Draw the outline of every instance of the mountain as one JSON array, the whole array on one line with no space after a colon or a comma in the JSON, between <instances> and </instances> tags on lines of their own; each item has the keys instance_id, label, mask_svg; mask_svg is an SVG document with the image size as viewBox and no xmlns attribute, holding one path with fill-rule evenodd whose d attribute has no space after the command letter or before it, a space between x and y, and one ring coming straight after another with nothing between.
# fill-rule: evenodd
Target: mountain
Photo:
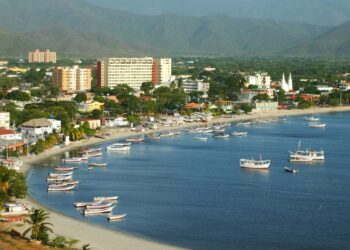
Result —
<instances>
[{"instance_id":1,"label":"mountain","mask_svg":"<svg viewBox=\"0 0 350 250\"><path fill-rule=\"evenodd\" d=\"M196 17L169 15L150 16L135 14L123 11L102 8L89 4L82 0L0 0L0 55L24 57L28 51L37 48L44 49L48 48L57 51L60 56L83 56L96 57L101 56L154 55L270 55L297 45L303 42L316 37L328 30L327 27L299 23L277 22L278 21L235 18L226 16L212 16Z\"/></svg>"},{"instance_id":2,"label":"mountain","mask_svg":"<svg viewBox=\"0 0 350 250\"><path fill-rule=\"evenodd\" d=\"M159 15L168 13L172 14L194 16L200 16L222 14L240 18L269 19L292 22L304 22L318 25L335 26L350 20L350 0L214 0L130 0L84 0L96 5L111 8L134 12L140 14Z\"/></svg>"},{"instance_id":3,"label":"mountain","mask_svg":"<svg viewBox=\"0 0 350 250\"><path fill-rule=\"evenodd\" d=\"M283 53L290 56L311 57L350 57L350 22L347 22L323 34L312 40L290 49L287 50Z\"/></svg>"}]
</instances>

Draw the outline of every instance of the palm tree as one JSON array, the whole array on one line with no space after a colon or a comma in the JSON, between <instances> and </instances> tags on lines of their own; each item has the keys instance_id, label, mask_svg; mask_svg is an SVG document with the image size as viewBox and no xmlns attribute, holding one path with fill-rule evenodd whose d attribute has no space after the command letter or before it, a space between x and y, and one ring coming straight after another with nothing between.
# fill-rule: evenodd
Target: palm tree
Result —
<instances>
[{"instance_id":1,"label":"palm tree","mask_svg":"<svg viewBox=\"0 0 350 250\"><path fill-rule=\"evenodd\" d=\"M26 219L25 222L26 223L30 224L30 227L24 231L23 235L25 235L29 232L31 231L31 238L36 240L40 240L40 236L49 231L49 232L53 232L53 230L48 226L52 226L52 224L45 221L50 218L49 217L49 213L44 211L43 209L34 209L33 213L30 215L30 219Z\"/></svg>"}]
</instances>

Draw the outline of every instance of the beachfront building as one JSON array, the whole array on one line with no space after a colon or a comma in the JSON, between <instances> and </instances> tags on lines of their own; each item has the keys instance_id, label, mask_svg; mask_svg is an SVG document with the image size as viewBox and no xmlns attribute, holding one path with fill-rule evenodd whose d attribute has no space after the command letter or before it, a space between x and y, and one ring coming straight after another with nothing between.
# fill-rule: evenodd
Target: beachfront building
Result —
<instances>
[{"instance_id":1,"label":"beachfront building","mask_svg":"<svg viewBox=\"0 0 350 250\"><path fill-rule=\"evenodd\" d=\"M257 112L274 112L278 110L278 102L256 102L254 111Z\"/></svg>"},{"instance_id":2,"label":"beachfront building","mask_svg":"<svg viewBox=\"0 0 350 250\"><path fill-rule=\"evenodd\" d=\"M81 122L82 124L86 122L89 124L89 128L94 129L100 128L101 126L101 120L99 119L94 119L88 118L86 119L82 119Z\"/></svg>"},{"instance_id":3,"label":"beachfront building","mask_svg":"<svg viewBox=\"0 0 350 250\"><path fill-rule=\"evenodd\" d=\"M57 86L60 92L68 92L72 93L91 90L91 80L92 82L91 68L87 67L88 68L81 68L78 66L71 67L57 67L53 69L52 76L52 81L53 85Z\"/></svg>"},{"instance_id":4,"label":"beachfront building","mask_svg":"<svg viewBox=\"0 0 350 250\"><path fill-rule=\"evenodd\" d=\"M105 124L106 127L126 127L130 125L130 124L127 120L127 119L123 117L119 117L117 118L110 118L106 119Z\"/></svg>"},{"instance_id":5,"label":"beachfront building","mask_svg":"<svg viewBox=\"0 0 350 250\"><path fill-rule=\"evenodd\" d=\"M87 101L87 102L79 104L78 105L78 110L81 112L91 112L96 109L99 110L103 110L104 106L104 103L102 103L95 101Z\"/></svg>"},{"instance_id":6,"label":"beachfront building","mask_svg":"<svg viewBox=\"0 0 350 250\"><path fill-rule=\"evenodd\" d=\"M33 119L29 121L22 124L21 127L21 131L22 137L28 141L30 143L34 143L38 140L40 139L44 139L49 135L53 133L59 133L61 130L61 121L53 119L40 118L38 119Z\"/></svg>"},{"instance_id":7,"label":"beachfront building","mask_svg":"<svg viewBox=\"0 0 350 250\"><path fill-rule=\"evenodd\" d=\"M210 87L210 83L202 81L203 80L195 80L187 79L183 81L182 89L183 88L185 93L199 92L203 92L206 97Z\"/></svg>"},{"instance_id":8,"label":"beachfront building","mask_svg":"<svg viewBox=\"0 0 350 250\"><path fill-rule=\"evenodd\" d=\"M166 83L171 82L172 72L172 60L169 58L162 58L158 59L150 57L145 57L143 58L106 58L100 59L97 63L98 86L103 87L115 88L118 85L124 84L128 85L134 89L139 90L143 82L152 82L155 84Z\"/></svg>"},{"instance_id":9,"label":"beachfront building","mask_svg":"<svg viewBox=\"0 0 350 250\"><path fill-rule=\"evenodd\" d=\"M3 140L21 140L22 138L22 134L19 132L9 129L4 128L0 128L0 139Z\"/></svg>"},{"instance_id":10,"label":"beachfront building","mask_svg":"<svg viewBox=\"0 0 350 250\"><path fill-rule=\"evenodd\" d=\"M248 75L246 78L247 82L248 80L248 85L255 86L260 89L264 88L265 89L269 89L271 86L271 78L267 73L263 72L264 73L257 73L254 75Z\"/></svg>"},{"instance_id":11,"label":"beachfront building","mask_svg":"<svg viewBox=\"0 0 350 250\"><path fill-rule=\"evenodd\" d=\"M9 129L10 127L10 113L8 112L0 112L0 128L4 128Z\"/></svg>"},{"instance_id":12,"label":"beachfront building","mask_svg":"<svg viewBox=\"0 0 350 250\"><path fill-rule=\"evenodd\" d=\"M29 210L28 207L23 204L19 203L6 203L3 207L3 209L0 213L1 220L7 222L16 222L23 221L28 214L29 214Z\"/></svg>"},{"instance_id":13,"label":"beachfront building","mask_svg":"<svg viewBox=\"0 0 350 250\"><path fill-rule=\"evenodd\" d=\"M41 51L37 49L37 50L28 53L28 59L29 63L56 63L57 59L57 55L56 52L52 52L49 50L48 50L41 52Z\"/></svg>"}]
</instances>

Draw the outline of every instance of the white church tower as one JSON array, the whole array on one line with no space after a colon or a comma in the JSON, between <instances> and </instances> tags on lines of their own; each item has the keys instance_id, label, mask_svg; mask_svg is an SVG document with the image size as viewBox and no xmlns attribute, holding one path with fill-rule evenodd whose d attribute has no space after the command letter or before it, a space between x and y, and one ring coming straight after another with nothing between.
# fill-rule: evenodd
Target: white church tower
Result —
<instances>
[{"instance_id":1,"label":"white church tower","mask_svg":"<svg viewBox=\"0 0 350 250\"><path fill-rule=\"evenodd\" d=\"M281 90L282 88L285 92L289 92L289 87L287 83L285 78L285 74L283 73L281 85Z\"/></svg>"},{"instance_id":2,"label":"white church tower","mask_svg":"<svg viewBox=\"0 0 350 250\"><path fill-rule=\"evenodd\" d=\"M288 81L288 87L289 91L293 91L293 85L292 74L290 73Z\"/></svg>"}]
</instances>

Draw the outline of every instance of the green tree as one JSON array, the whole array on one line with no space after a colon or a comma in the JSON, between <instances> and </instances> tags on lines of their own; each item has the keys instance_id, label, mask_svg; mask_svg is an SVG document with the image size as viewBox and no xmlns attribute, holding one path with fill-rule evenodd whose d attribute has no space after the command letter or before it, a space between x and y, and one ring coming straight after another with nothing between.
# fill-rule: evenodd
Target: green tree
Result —
<instances>
[{"instance_id":1,"label":"green tree","mask_svg":"<svg viewBox=\"0 0 350 250\"><path fill-rule=\"evenodd\" d=\"M65 237L61 235L56 235L55 238L53 238L50 244L51 247L60 248L65 248L67 243L67 241Z\"/></svg>"},{"instance_id":2,"label":"green tree","mask_svg":"<svg viewBox=\"0 0 350 250\"><path fill-rule=\"evenodd\" d=\"M100 119L102 117L103 113L102 111L98 109L94 109L90 114L90 118L91 117L95 119Z\"/></svg>"},{"instance_id":3,"label":"green tree","mask_svg":"<svg viewBox=\"0 0 350 250\"><path fill-rule=\"evenodd\" d=\"M270 97L266 94L260 94L256 96L252 99L254 100L259 101L269 101L270 99Z\"/></svg>"},{"instance_id":4,"label":"green tree","mask_svg":"<svg viewBox=\"0 0 350 250\"><path fill-rule=\"evenodd\" d=\"M141 89L140 87L141 91L142 91L146 94L144 95L149 95L151 91L153 88L154 87L152 82L144 82L143 84L142 82Z\"/></svg>"},{"instance_id":5,"label":"green tree","mask_svg":"<svg viewBox=\"0 0 350 250\"><path fill-rule=\"evenodd\" d=\"M9 99L19 101L30 101L31 99L31 97L26 93L19 90L14 90L16 91L13 91L7 94L7 99Z\"/></svg>"},{"instance_id":6,"label":"green tree","mask_svg":"<svg viewBox=\"0 0 350 250\"><path fill-rule=\"evenodd\" d=\"M45 141L41 139L40 138L32 148L32 151L36 154L37 154L41 153L45 151L46 147Z\"/></svg>"},{"instance_id":7,"label":"green tree","mask_svg":"<svg viewBox=\"0 0 350 250\"><path fill-rule=\"evenodd\" d=\"M53 232L53 230L49 227L53 225L52 224L46 221L49 219L49 213L48 213L41 209L34 209L33 213L28 217L30 218L25 220L25 223L30 225L30 227L26 229L23 233L23 235L27 235L30 231L31 233L31 238L35 240L41 240L41 236L43 235L43 232Z\"/></svg>"},{"instance_id":8,"label":"green tree","mask_svg":"<svg viewBox=\"0 0 350 250\"><path fill-rule=\"evenodd\" d=\"M74 100L78 103L86 102L87 100L87 96L85 92L78 92L75 97Z\"/></svg>"}]
</instances>

